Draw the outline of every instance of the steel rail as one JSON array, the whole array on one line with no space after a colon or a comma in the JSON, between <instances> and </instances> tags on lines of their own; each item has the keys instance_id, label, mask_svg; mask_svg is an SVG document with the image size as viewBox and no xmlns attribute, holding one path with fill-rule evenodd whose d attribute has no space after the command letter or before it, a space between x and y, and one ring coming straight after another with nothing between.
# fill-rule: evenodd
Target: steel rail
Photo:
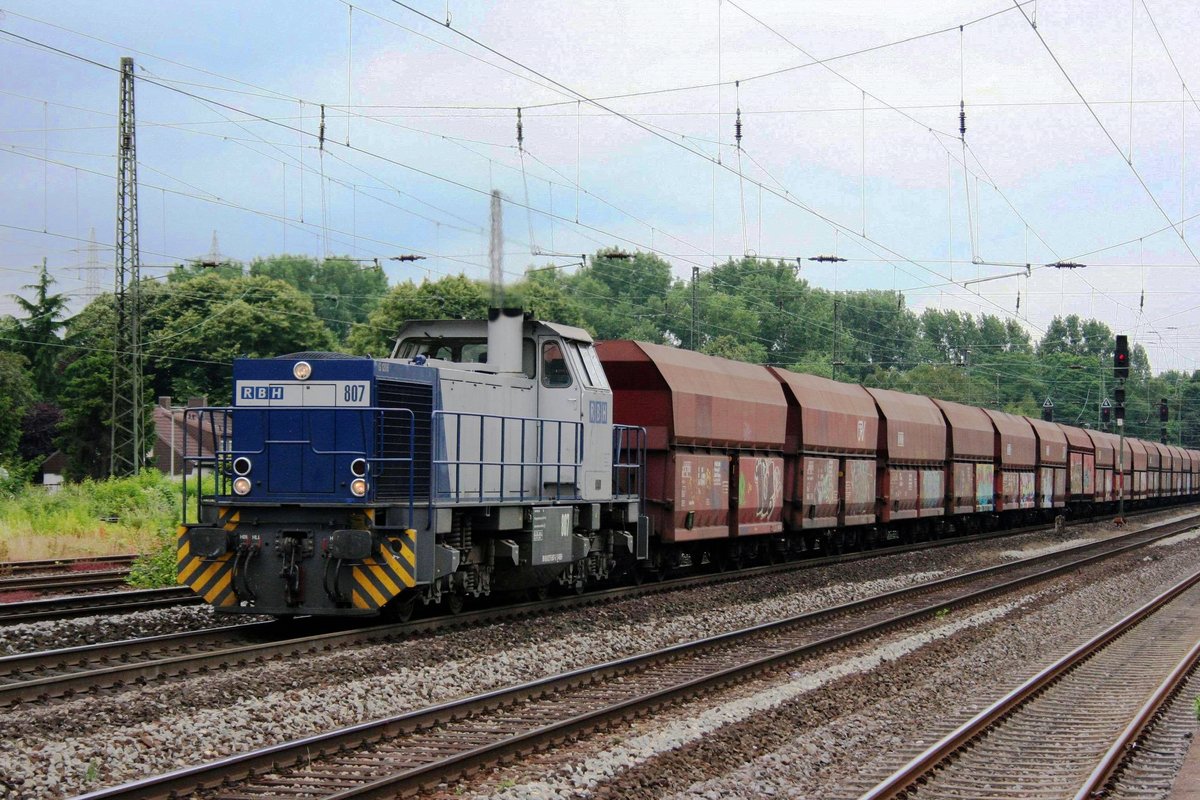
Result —
<instances>
[{"instance_id":1,"label":"steel rail","mask_svg":"<svg viewBox=\"0 0 1200 800\"><path fill-rule=\"evenodd\" d=\"M1188 527L1177 522L1160 527L1171 529L1132 543L1027 574L993 582L905 610L833 634L796 643L784 640L772 646L770 636L785 636L818 620L878 605L907 591L899 590L836 607L806 613L577 670L379 720L323 733L86 794L86 800L178 797L310 763L366 745L375 746L405 734L433 735L456 724L467 726L479 716L527 702L535 706L538 700L569 716L519 731L499 732L495 738L436 760L387 774L358 785L339 785L330 799L394 797L467 774L517 753L526 753L669 703L751 678L800 658L843 646L892 629L936 616L944 609L970 604L1139 547ZM625 698L589 705L585 699L572 708L570 699L557 696L572 690L585 691L590 686L604 694L625 692ZM361 776L344 776L338 784L358 784ZM749 651L740 662L735 659L739 645ZM685 659L695 659L700 664L689 673ZM986 577L1002 577L998 567L991 567ZM939 581L942 585L965 579L966 575ZM637 687L639 678L649 685L648 691ZM472 736L487 736L475 727ZM661 677L651 670L663 666Z\"/></svg>"},{"instance_id":2,"label":"steel rail","mask_svg":"<svg viewBox=\"0 0 1200 800\"><path fill-rule=\"evenodd\" d=\"M1200 641L1197 642L1171 672L1147 699L1099 762L1075 795L1073 800L1089 800L1102 796L1111 779L1132 753L1143 734L1154 722L1180 689L1188 676L1200 661Z\"/></svg>"},{"instance_id":3,"label":"steel rail","mask_svg":"<svg viewBox=\"0 0 1200 800\"><path fill-rule=\"evenodd\" d=\"M226 665L330 651L337 648L408 639L418 635L473 627L711 584L716 580L733 581L746 578L744 571L706 576L695 576L636 587L620 587L586 594L510 605L407 622L295 635L295 628L270 622L229 626L193 632L0 657L0 708L147 681L180 676ZM887 592L809 613L811 621L854 612L987 577L1070 558L1082 552L1100 551L1098 557L1106 557L1176 533L1200 523L1200 515L1025 559L1020 559ZM189 645L211 639L215 649L198 652L177 652ZM88 669L89 662L102 664L98 669ZM336 621L324 621L325 626L338 625Z\"/></svg>"},{"instance_id":4,"label":"steel rail","mask_svg":"<svg viewBox=\"0 0 1200 800\"><path fill-rule=\"evenodd\" d=\"M889 800L903 796L934 770L1008 717L1017 709L1109 644L1200 581L1200 571L1176 584L1065 655L1033 676L934 744L877 785L860 796L857 800Z\"/></svg>"},{"instance_id":5,"label":"steel rail","mask_svg":"<svg viewBox=\"0 0 1200 800\"><path fill-rule=\"evenodd\" d=\"M120 570L87 570L48 575L29 575L17 577L0 578L0 594L8 592L44 592L65 589L120 586L124 584L129 574L129 569Z\"/></svg>"},{"instance_id":6,"label":"steel rail","mask_svg":"<svg viewBox=\"0 0 1200 800\"><path fill-rule=\"evenodd\" d=\"M203 598L195 595L189 587L169 587L161 589L135 590L112 593L51 597L16 602L0 603L0 626L71 618L80 616L112 614L204 603Z\"/></svg>"},{"instance_id":7,"label":"steel rail","mask_svg":"<svg viewBox=\"0 0 1200 800\"><path fill-rule=\"evenodd\" d=\"M55 570L70 570L89 566L93 564L130 564L140 556L136 554L112 554L108 555L71 557L4 562L0 562L0 576L10 576L24 573L41 572Z\"/></svg>"}]
</instances>

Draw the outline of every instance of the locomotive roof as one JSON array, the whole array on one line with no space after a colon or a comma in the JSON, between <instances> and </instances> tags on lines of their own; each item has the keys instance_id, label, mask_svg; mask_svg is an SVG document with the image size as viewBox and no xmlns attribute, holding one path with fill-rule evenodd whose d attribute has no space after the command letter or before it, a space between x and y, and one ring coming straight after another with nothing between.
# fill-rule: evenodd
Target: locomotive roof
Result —
<instances>
[{"instance_id":1,"label":"locomotive roof","mask_svg":"<svg viewBox=\"0 0 1200 800\"><path fill-rule=\"evenodd\" d=\"M420 319L406 321L400 328L397 334L398 339L415 329L419 330L423 326L446 326L453 325L468 329L478 328L482 332L486 332L487 320L449 319ZM594 341L592 337L585 329L562 324L531 319L525 322L526 332L535 331L539 328L548 329L566 339L590 343Z\"/></svg>"}]
</instances>

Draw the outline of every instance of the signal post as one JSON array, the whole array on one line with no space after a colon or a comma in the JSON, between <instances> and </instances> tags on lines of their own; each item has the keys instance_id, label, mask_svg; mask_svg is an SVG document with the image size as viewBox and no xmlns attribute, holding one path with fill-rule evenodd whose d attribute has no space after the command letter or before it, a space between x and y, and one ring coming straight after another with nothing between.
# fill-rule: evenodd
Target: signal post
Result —
<instances>
[{"instance_id":1,"label":"signal post","mask_svg":"<svg viewBox=\"0 0 1200 800\"><path fill-rule=\"evenodd\" d=\"M1123 457L1124 453L1125 386L1129 373L1129 360L1128 339L1127 335L1117 335L1115 339L1114 358L1114 376L1116 380L1114 414L1119 434L1119 443L1117 456L1118 482L1118 515L1115 521L1118 525L1123 524L1125 489Z\"/></svg>"}]
</instances>

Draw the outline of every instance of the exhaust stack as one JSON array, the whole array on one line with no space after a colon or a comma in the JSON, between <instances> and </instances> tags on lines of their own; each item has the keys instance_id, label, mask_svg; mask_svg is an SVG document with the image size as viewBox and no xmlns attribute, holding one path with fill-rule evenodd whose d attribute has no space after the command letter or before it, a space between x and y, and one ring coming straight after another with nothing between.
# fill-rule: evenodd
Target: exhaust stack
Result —
<instances>
[{"instance_id":1,"label":"exhaust stack","mask_svg":"<svg viewBox=\"0 0 1200 800\"><path fill-rule=\"evenodd\" d=\"M490 370L499 373L522 373L522 348L524 321L524 313L522 308L494 308L489 308L488 321L487 363Z\"/></svg>"}]
</instances>

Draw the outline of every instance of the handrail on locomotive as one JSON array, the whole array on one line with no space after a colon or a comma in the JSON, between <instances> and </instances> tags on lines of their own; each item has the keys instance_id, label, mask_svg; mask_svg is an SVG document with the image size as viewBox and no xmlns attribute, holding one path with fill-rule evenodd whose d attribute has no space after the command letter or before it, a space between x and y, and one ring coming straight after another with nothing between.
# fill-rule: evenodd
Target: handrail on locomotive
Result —
<instances>
[{"instance_id":1,"label":"handrail on locomotive","mask_svg":"<svg viewBox=\"0 0 1200 800\"><path fill-rule=\"evenodd\" d=\"M426 500L431 510L435 503L579 501L579 472L584 463L585 433L581 422L462 412L436 411L432 414L435 448L430 450L431 486ZM413 525L417 494L415 483L416 423L412 410L399 408L361 407L332 413L378 415L378 425L359 424L363 440L360 448L349 450L323 450L314 445L311 430L315 413L330 414L330 409L273 407L257 408L215 406L186 408L183 427L189 431L188 418L195 418L195 453L191 452L194 437L184 436L183 521L199 521L202 507L236 499L232 491L233 463L237 458L262 456L270 444L306 445L314 455L340 455L363 459L367 466L367 493L358 500L367 505L378 501L376 483L370 479L389 464L407 465L407 526ZM613 498L639 502L639 511L645 513L647 432L644 427L614 424L612 435ZM231 447L234 415L263 414L281 411L303 412L307 439L266 439L258 450L238 450ZM369 439L390 415L407 421L407 456L374 456ZM467 437L462 435L464 420L478 422L478 455L463 452ZM462 478L465 470L474 470L478 489L465 491ZM564 431L569 431L575 458L564 461ZM514 470L518 476L516 493L505 490L505 475ZM526 470L536 470L537 493L526 491ZM513 434L521 444L516 459L506 458ZM494 469L499 478L497 491L488 491L486 477ZM531 433L536 441L536 458L527 457L526 449ZM544 490L547 485L574 487L566 494L557 489L552 496ZM488 441L499 441L499 455L489 457ZM486 437L489 422L500 429L498 439ZM195 469L196 490L189 496L188 475ZM205 472L214 476L211 492L204 489ZM454 458L443 452L446 441L454 441ZM556 448L551 460L545 453L548 438ZM189 518L189 498L195 498L195 518ZM554 481L543 480L550 469L554 475ZM447 438L449 423L456 435ZM569 480L563 481L563 471L567 471ZM450 472L456 477L451 487Z\"/></svg>"}]
</instances>

